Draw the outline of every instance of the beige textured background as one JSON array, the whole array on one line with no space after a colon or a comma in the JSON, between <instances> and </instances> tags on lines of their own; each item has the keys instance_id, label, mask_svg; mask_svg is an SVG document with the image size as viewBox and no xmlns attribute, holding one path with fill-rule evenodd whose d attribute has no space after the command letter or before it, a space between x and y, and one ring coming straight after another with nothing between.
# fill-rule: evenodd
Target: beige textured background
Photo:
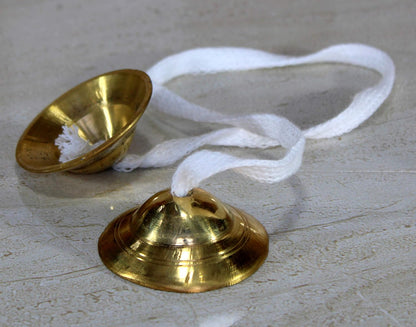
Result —
<instances>
[{"instance_id":1,"label":"beige textured background","mask_svg":"<svg viewBox=\"0 0 416 327\"><path fill-rule=\"evenodd\" d=\"M414 326L416 318L416 204L416 128L415 56L416 48L416 4L415 0L223 1L184 0L55 1L0 0L0 177L1 192L0 231L0 325L5 326L311 326ZM196 46L245 46L294 55L307 53L341 42L360 42L376 46L389 53L397 64L397 81L392 95L377 113L356 130L340 138L307 142L303 166L296 176L276 185L261 185L229 171L209 180L202 186L225 201L257 217L270 233L270 253L266 262L255 275L235 286L202 294L174 294L143 288L120 279L103 267L96 251L97 239L106 225L117 215L167 186L175 168L136 171L128 175L109 171L91 176L76 176L68 174L37 175L26 172L16 165L14 157L15 145L24 128L41 109L66 90L84 80L107 71L124 68L146 69L164 56ZM322 121L342 110L357 91L374 83L377 74L352 67L320 65L296 68L178 79L168 86L191 100L215 109L233 112L273 112L281 114L303 127ZM133 151L144 151L163 139L185 135L193 135L208 127L171 119L158 114L150 107L141 121ZM282 151L274 149L262 152L229 150L243 156L256 155L263 158L278 158Z\"/></svg>"}]
</instances>

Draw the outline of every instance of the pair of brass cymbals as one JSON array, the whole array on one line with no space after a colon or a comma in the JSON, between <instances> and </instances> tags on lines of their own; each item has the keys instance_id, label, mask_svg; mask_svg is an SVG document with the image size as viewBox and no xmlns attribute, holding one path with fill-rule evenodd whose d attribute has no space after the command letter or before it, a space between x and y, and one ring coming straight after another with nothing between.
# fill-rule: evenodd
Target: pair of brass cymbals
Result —
<instances>
[{"instance_id":1,"label":"pair of brass cymbals","mask_svg":"<svg viewBox=\"0 0 416 327\"><path fill-rule=\"evenodd\" d=\"M268 251L268 236L263 226L251 216L222 202L204 190L194 189L186 197L174 197L169 190L158 192L142 205L127 211L112 221L102 234L98 243L99 254L105 265L116 274L137 284L161 290L181 292L201 292L235 284L253 274L266 259ZM152 89L151 80L144 72L126 69L112 72L95 77L68 91L45 108L28 126L19 140L16 150L16 159L20 166L29 171L42 173L68 171L75 173L95 173L110 167L124 156L131 142L136 125L150 100ZM59 162L60 152L54 142L61 133L63 126L77 126L79 137L92 144L104 140L98 147L67 162Z\"/></svg>"}]
</instances>

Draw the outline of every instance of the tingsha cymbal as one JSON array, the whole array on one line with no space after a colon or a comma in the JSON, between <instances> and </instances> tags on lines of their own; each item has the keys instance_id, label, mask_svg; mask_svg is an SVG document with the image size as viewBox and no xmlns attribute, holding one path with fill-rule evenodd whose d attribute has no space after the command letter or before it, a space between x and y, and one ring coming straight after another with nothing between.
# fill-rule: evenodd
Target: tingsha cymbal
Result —
<instances>
[{"instance_id":1,"label":"tingsha cymbal","mask_svg":"<svg viewBox=\"0 0 416 327\"><path fill-rule=\"evenodd\" d=\"M263 226L251 216L237 209L223 203L202 189L193 189L186 197L180 198L171 195L170 190L161 191L153 196L141 206L129 210L112 221L101 236L98 243L99 253L104 264L116 274L132 282L155 289L179 292L202 292L236 284L253 274L266 259L268 252L268 236Z\"/></svg>"},{"instance_id":2,"label":"tingsha cymbal","mask_svg":"<svg viewBox=\"0 0 416 327\"><path fill-rule=\"evenodd\" d=\"M111 72L95 77L81 84L70 90L57 99L42 111L28 126L19 140L16 150L16 160L24 169L34 172L43 172L70 171L76 173L94 173L110 167L124 156L131 142L136 124L143 113L151 97L152 89L150 78L143 72L135 70L126 69ZM102 140L102 144L90 151L72 160L63 163L59 161L60 152L55 143L56 138L63 132L63 126L76 126L79 137L91 144Z\"/></svg>"}]
</instances>

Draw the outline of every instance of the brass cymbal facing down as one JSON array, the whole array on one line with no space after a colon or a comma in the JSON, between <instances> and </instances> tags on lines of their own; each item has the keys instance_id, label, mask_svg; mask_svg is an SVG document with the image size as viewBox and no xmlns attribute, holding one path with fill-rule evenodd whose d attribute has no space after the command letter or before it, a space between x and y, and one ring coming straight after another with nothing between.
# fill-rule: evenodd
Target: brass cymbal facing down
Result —
<instances>
[{"instance_id":1,"label":"brass cymbal facing down","mask_svg":"<svg viewBox=\"0 0 416 327\"><path fill-rule=\"evenodd\" d=\"M16 150L16 159L20 166L27 170L34 172L41 172L70 171L76 173L94 173L110 167L115 162L123 157L129 146L133 136L135 126L143 113L151 97L152 89L150 78L143 72L135 70L126 69L111 72L98 76L80 84L67 92L57 99L42 111L28 126L19 140ZM55 143L55 139L61 134L63 125L69 126L76 125L79 130L79 136L92 144L105 139L103 144L76 159L63 163L59 161L60 152Z\"/></svg>"},{"instance_id":2,"label":"brass cymbal facing down","mask_svg":"<svg viewBox=\"0 0 416 327\"><path fill-rule=\"evenodd\" d=\"M113 220L102 234L98 243L99 254L105 265L116 274L132 282L155 289L179 292L202 292L236 284L253 274L266 259L268 252L268 237L264 228L256 219L240 210L224 204L203 189L194 189L184 198L172 196L170 190L164 190L154 195L141 206L129 210Z\"/></svg>"}]
</instances>

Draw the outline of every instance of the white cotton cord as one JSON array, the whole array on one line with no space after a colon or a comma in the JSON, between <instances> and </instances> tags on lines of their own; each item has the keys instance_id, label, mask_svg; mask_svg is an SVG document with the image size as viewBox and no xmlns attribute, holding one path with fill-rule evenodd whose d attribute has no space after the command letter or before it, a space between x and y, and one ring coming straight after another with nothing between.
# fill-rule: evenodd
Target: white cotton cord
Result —
<instances>
[{"instance_id":1,"label":"white cotton cord","mask_svg":"<svg viewBox=\"0 0 416 327\"><path fill-rule=\"evenodd\" d=\"M148 152L141 156L133 154L128 155L125 159L113 165L113 169L123 172L129 172L137 168L165 167L171 165L195 150L205 145L222 146L229 146L253 148L262 148L262 149L279 146L280 144L277 140L252 133L246 130L238 128L227 128L210 132L199 136L168 140L157 145Z\"/></svg>"},{"instance_id":2,"label":"white cotton cord","mask_svg":"<svg viewBox=\"0 0 416 327\"><path fill-rule=\"evenodd\" d=\"M354 65L374 70L380 74L382 78L377 84L356 94L350 105L334 118L303 131L303 135L292 128L285 129L278 124L286 124L276 116L259 114L233 117L211 111L201 106L189 102L160 85L156 85L151 103L159 110L165 113L199 122L213 122L234 125L262 135L277 139L281 145L290 149L284 158L278 161L250 160L233 157L222 153L205 151L194 153L180 164L172 180L172 193L178 196L185 196L191 189L210 176L229 169L234 169L245 175L262 182L277 182L295 173L300 166L304 145L304 138L327 138L340 135L350 131L358 126L375 112L391 92L395 77L395 68L392 60L387 54L375 48L360 44L342 44L329 47L313 54L301 57L293 57L277 55L253 49L239 48L203 48L190 50L165 58L147 71L154 83L164 84L174 78L188 74L209 74L222 72L272 68L317 63L337 63ZM286 165L273 164L284 161ZM276 122L269 125L274 119Z\"/></svg>"},{"instance_id":3,"label":"white cotton cord","mask_svg":"<svg viewBox=\"0 0 416 327\"><path fill-rule=\"evenodd\" d=\"M395 78L395 68L392 60L387 54L375 48L360 44L342 44L329 47L309 55L296 57L278 55L255 49L226 47L220 48L199 48L186 51L167 57L150 68L147 72L153 83L152 107L167 114L196 122L218 123L233 126L198 136L162 142L143 156L129 155L112 167L117 170L127 172L137 168L158 167L170 165L205 145L213 145L264 148L281 145L287 149L286 155L279 160L242 159L218 152L204 150L192 154L181 163L173 177L171 188L175 196L185 196L193 188L197 186L205 179L220 172L231 169L258 181L271 183L279 181L295 173L300 166L306 138L327 138L341 135L350 131L358 126L375 112L390 94ZM319 63L333 63L353 65L373 70L381 74L381 80L375 85L356 94L349 106L335 117L303 131L284 118L271 114L228 115L213 111L188 101L163 86L172 79L185 75L210 74L224 72L274 68ZM76 140L69 146L71 136L78 137L77 133L67 133L59 143L61 154L66 150L70 155L61 158L70 160L72 155L78 155L83 152L73 148L84 146Z\"/></svg>"},{"instance_id":4,"label":"white cotton cord","mask_svg":"<svg viewBox=\"0 0 416 327\"><path fill-rule=\"evenodd\" d=\"M176 196L183 197L187 195L189 191L198 186L204 180L218 173L231 169L254 180L265 183L276 183L294 174L299 168L301 164L304 148L305 140L302 136L297 143L290 149L283 159L277 160L244 159L218 152L203 150L197 152L188 157L180 164L172 178L171 192Z\"/></svg>"},{"instance_id":5,"label":"white cotton cord","mask_svg":"<svg viewBox=\"0 0 416 327\"><path fill-rule=\"evenodd\" d=\"M267 114L255 114L251 115L223 119L229 123L245 125L247 129L254 130L256 134L240 128L231 128L218 130L194 137L170 140L161 143L155 147L143 156L136 156L130 155L119 163L113 166L115 170L127 172L139 167L143 168L168 166L172 164L203 145L216 145L261 148L275 147L281 145L289 150L283 159L275 160L241 159L224 153L204 150L194 153L182 162L173 176L171 191L175 196L186 196L191 189L197 186L205 179L222 171L233 168L238 172L252 179L262 182L273 183L282 180L295 173L299 168L301 164L305 140L301 130L285 118Z\"/></svg>"},{"instance_id":6,"label":"white cotton cord","mask_svg":"<svg viewBox=\"0 0 416 327\"><path fill-rule=\"evenodd\" d=\"M63 130L62 132L55 141L55 145L57 146L60 151L60 156L59 160L62 162L66 162L74 159L81 156L86 153L93 150L105 142L101 141L91 144L83 139L79 135L79 129L77 125L67 126L65 124L62 128Z\"/></svg>"},{"instance_id":7,"label":"white cotton cord","mask_svg":"<svg viewBox=\"0 0 416 327\"><path fill-rule=\"evenodd\" d=\"M283 62L291 57L269 53L264 51L250 48L230 47L209 47L205 48L197 48L185 51L166 57L147 70L148 74L154 83L161 85L175 78L185 75L210 74L224 72L248 70L277 67L275 62L279 61Z\"/></svg>"},{"instance_id":8,"label":"white cotton cord","mask_svg":"<svg viewBox=\"0 0 416 327\"><path fill-rule=\"evenodd\" d=\"M254 49L240 48L200 48L190 50L167 57L149 69L148 73L155 85L154 92L150 103L159 111L175 116L200 122L217 122L223 119L224 115L207 109L187 101L161 85L177 77L188 74L194 75L203 74L294 66L307 64L332 63L349 64L373 70L379 73L382 77L378 84L358 93L348 107L337 116L305 131L305 137L310 138L327 138L340 135L350 131L355 128L372 115L390 94L395 78L395 69L394 64L390 57L381 50L362 44L342 44L329 47L310 55L298 57L281 56Z\"/></svg>"},{"instance_id":9,"label":"white cotton cord","mask_svg":"<svg viewBox=\"0 0 416 327\"><path fill-rule=\"evenodd\" d=\"M278 141L284 147L289 150L282 159L276 160L244 159L218 152L209 151L205 150L197 152L191 155L182 162L177 169L172 179L171 192L176 196L182 197L187 195L191 189L198 186L201 182L207 178L225 170L232 169L250 178L261 182L274 183L282 180L294 174L299 168L301 164L304 149L305 139L301 130L285 118L267 114L263 115L253 115L249 118L253 118L247 127L255 129L258 128L258 133L265 134Z\"/></svg>"}]
</instances>

